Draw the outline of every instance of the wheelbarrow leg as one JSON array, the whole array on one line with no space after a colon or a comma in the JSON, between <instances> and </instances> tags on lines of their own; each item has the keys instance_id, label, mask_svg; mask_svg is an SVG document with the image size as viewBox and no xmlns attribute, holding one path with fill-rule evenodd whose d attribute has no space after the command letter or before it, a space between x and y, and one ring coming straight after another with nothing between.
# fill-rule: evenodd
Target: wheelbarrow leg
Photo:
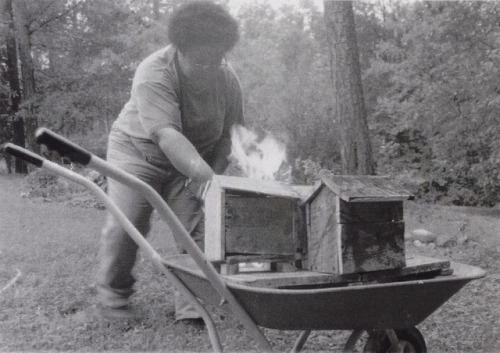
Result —
<instances>
[{"instance_id":1,"label":"wheelbarrow leg","mask_svg":"<svg viewBox=\"0 0 500 353\"><path fill-rule=\"evenodd\" d=\"M404 341L400 341L397 336L395 331L392 329L389 329L385 330L386 334L389 339L391 346L389 350L389 352L394 353L404 353L407 345L408 344Z\"/></svg>"},{"instance_id":2,"label":"wheelbarrow leg","mask_svg":"<svg viewBox=\"0 0 500 353\"><path fill-rule=\"evenodd\" d=\"M354 348L356 344L361 336L363 334L364 330L354 330L349 337L344 347L343 352L345 353L349 353L354 352Z\"/></svg>"},{"instance_id":3,"label":"wheelbarrow leg","mask_svg":"<svg viewBox=\"0 0 500 353\"><path fill-rule=\"evenodd\" d=\"M294 347L292 348L291 353L293 353L300 352L308 338L311 332L311 330L307 330L302 332L295 343Z\"/></svg>"},{"instance_id":4,"label":"wheelbarrow leg","mask_svg":"<svg viewBox=\"0 0 500 353\"><path fill-rule=\"evenodd\" d=\"M223 353L223 348L214 322L212 318L206 309L192 292L169 268L165 266L162 260L154 257L154 263L158 268L167 278L181 294L187 298L189 302L193 305L202 318L206 326L211 344L214 352L219 353Z\"/></svg>"}]
</instances>

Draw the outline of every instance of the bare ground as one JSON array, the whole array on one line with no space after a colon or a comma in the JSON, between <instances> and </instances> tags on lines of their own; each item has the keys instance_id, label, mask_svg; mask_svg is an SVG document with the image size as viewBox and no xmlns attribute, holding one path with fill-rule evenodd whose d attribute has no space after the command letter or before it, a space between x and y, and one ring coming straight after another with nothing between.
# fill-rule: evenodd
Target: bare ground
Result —
<instances>
[{"instance_id":1,"label":"bare ground","mask_svg":"<svg viewBox=\"0 0 500 353\"><path fill-rule=\"evenodd\" d=\"M21 197L22 177L0 174L0 351L210 351L210 344L204 328L173 322L173 289L153 268L150 262L139 257L137 269L138 280L134 304L142 314L142 319L132 323L119 324L102 321L95 313L95 297L94 274L96 269L99 232L106 212L91 208L70 207L69 203L34 200ZM414 244L412 239L406 243L408 252L480 266L488 271L487 277L470 283L419 326L426 340L430 352L500 352L500 210L451 207L409 203L404 206L408 234L415 229L426 229L443 238L452 239L443 246ZM243 328L232 318L216 315L215 320L226 351L242 351L255 350L254 342L247 337ZM348 332L313 332L304 351L340 351ZM172 240L165 227L156 220L150 239L154 246L164 255L176 252ZM299 333L264 330L276 349L282 351L290 349Z\"/></svg>"}]
</instances>

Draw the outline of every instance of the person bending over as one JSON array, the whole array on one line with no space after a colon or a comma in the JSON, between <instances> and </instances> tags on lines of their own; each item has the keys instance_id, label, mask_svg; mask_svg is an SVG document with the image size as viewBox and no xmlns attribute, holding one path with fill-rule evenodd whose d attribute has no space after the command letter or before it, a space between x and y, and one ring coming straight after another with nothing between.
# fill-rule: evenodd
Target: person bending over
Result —
<instances>
[{"instance_id":1,"label":"person bending over","mask_svg":"<svg viewBox=\"0 0 500 353\"><path fill-rule=\"evenodd\" d=\"M145 58L137 68L133 79L130 98L113 124L108 140L107 161L151 185L164 199L199 246L203 249L204 223L199 190L216 174L222 174L229 163L227 158L230 152L230 129L233 124L244 124L241 86L233 68L225 61L225 56L235 45L239 38L238 23L223 7L208 1L191 1L180 6L173 13L168 24L169 45ZM132 274L138 247L114 218L109 213L103 230L100 253L100 265L97 282L100 314L108 318L123 318L133 316L129 302L135 280ZM149 232L152 207L141 194L109 178L108 190L109 196L144 236ZM199 319L199 314L182 298L176 293L176 320Z\"/></svg>"}]
</instances>

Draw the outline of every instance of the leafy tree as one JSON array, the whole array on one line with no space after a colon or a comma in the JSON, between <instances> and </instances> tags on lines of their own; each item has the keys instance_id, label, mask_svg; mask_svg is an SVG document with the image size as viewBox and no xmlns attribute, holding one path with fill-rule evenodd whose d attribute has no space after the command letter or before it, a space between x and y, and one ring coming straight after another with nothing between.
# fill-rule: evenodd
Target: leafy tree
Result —
<instances>
[{"instance_id":1,"label":"leafy tree","mask_svg":"<svg viewBox=\"0 0 500 353\"><path fill-rule=\"evenodd\" d=\"M45 26L45 30L37 35L39 56L49 58L48 62L40 68L40 80L44 86L44 96L40 104L40 113L43 125L49 127L82 143L85 147L102 156L104 155L106 137L112 123L128 98L131 80L136 66L145 56L166 43L166 32L164 24L164 17L172 8L171 3L156 1L135 1L131 2L97 0L77 2L67 9L65 15Z\"/></svg>"},{"instance_id":2,"label":"leafy tree","mask_svg":"<svg viewBox=\"0 0 500 353\"><path fill-rule=\"evenodd\" d=\"M500 2L424 2L404 3L388 0L375 2L353 2L365 109L370 135L377 174L389 173L420 187L420 196L433 201L491 205L500 201L499 179L500 149L498 114L500 102L499 94L500 40L498 21ZM14 72L20 59L11 56L22 52L12 49L8 34L14 34L15 48L20 42L20 31L9 30L5 15L8 11L2 11L0 54L0 131L2 142L12 140L14 130L21 145L21 132L31 135L30 126L13 128L15 123L34 116L39 123L67 136L102 156L106 148L106 139L110 126L129 96L130 81L137 65L145 56L167 43L166 16L181 2L173 0L0 0L2 10L7 2L24 4L25 38L33 63L35 94L23 98L23 82L18 85L8 78L24 76ZM271 132L287 144L290 162L296 165L297 182L306 182L323 167L340 172L342 126L338 110L345 101L332 101L334 90L330 78L329 36L323 16L310 1L304 0L297 6L272 7L268 2L245 2L236 15L241 22L242 40L228 58L238 72L243 86L247 120L251 127ZM326 4L341 6L340 1Z\"/></svg>"},{"instance_id":3,"label":"leafy tree","mask_svg":"<svg viewBox=\"0 0 500 353\"><path fill-rule=\"evenodd\" d=\"M338 145L338 135L333 122L330 96L331 88L328 74L329 70L327 50L323 44L324 38L324 23L320 12L309 2L303 2L299 8L285 6L277 10L265 3L249 4L241 9L238 15L242 29L242 38L231 58L243 84L247 119L251 126L270 131L287 143L290 161L311 159L325 168L333 168L339 160Z\"/></svg>"},{"instance_id":4,"label":"leafy tree","mask_svg":"<svg viewBox=\"0 0 500 353\"><path fill-rule=\"evenodd\" d=\"M379 96L375 113L379 134L385 134L382 152L391 145L400 151L410 144L418 141L418 159L401 168L411 168L428 181L427 190L437 192L439 198L459 204L476 204L480 202L491 205L499 199L498 178L498 139L499 127L495 110L499 109L498 88L499 76L498 65L499 35L498 18L499 4L492 2L449 2L445 3L416 3L403 21L393 21L394 36L379 44L377 56L367 74L368 77L388 78L387 92ZM397 141L404 133L410 138Z\"/></svg>"}]
</instances>

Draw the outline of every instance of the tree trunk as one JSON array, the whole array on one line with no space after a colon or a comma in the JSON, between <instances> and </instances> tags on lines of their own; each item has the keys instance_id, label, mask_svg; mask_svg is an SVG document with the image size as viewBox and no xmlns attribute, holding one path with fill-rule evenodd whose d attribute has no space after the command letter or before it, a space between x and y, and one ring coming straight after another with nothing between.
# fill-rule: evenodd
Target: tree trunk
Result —
<instances>
[{"instance_id":1,"label":"tree trunk","mask_svg":"<svg viewBox=\"0 0 500 353\"><path fill-rule=\"evenodd\" d=\"M160 5L159 0L154 0L153 3L153 17L156 21L160 20Z\"/></svg>"},{"instance_id":2,"label":"tree trunk","mask_svg":"<svg viewBox=\"0 0 500 353\"><path fill-rule=\"evenodd\" d=\"M25 147L25 126L23 117L18 114L21 101L21 91L20 78L18 68L18 56L17 43L15 33L14 20L12 4L12 0L4 0L2 8L4 21L7 25L6 35L7 67L7 76L10 88L11 98L11 104L9 113L12 117L12 142L21 147ZM16 157L15 162L14 169L16 173L25 174L27 173L27 165L21 160Z\"/></svg>"},{"instance_id":3,"label":"tree trunk","mask_svg":"<svg viewBox=\"0 0 500 353\"><path fill-rule=\"evenodd\" d=\"M324 14L331 57L331 77L333 85L333 101L335 117L340 121L341 148L342 170L343 174L373 175L373 167L372 154L361 79L361 75L353 9L351 1L332 1L324 0Z\"/></svg>"},{"instance_id":4,"label":"tree trunk","mask_svg":"<svg viewBox=\"0 0 500 353\"><path fill-rule=\"evenodd\" d=\"M25 0L13 0L14 25L16 32L21 72L21 83L22 90L21 113L25 119L26 138L30 149L39 151L38 145L34 141L34 137L35 131L38 126L37 118L35 112L35 81L33 60L31 54L31 44L29 24L27 18L27 10Z\"/></svg>"}]
</instances>

